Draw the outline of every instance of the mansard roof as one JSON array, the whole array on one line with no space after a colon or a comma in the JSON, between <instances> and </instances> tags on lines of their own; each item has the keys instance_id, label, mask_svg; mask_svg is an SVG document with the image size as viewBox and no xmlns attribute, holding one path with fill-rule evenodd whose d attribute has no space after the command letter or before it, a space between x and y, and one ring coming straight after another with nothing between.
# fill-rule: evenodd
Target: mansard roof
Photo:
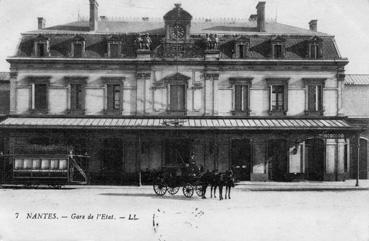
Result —
<instances>
[{"instance_id":1,"label":"mansard roof","mask_svg":"<svg viewBox=\"0 0 369 241\"><path fill-rule=\"evenodd\" d=\"M328 36L328 34L313 31L276 22L266 22L265 27L266 32L257 32L256 21L228 19L218 19L213 20L209 19L196 19L191 22L191 35L220 34L262 35L266 34L285 35L293 35ZM110 20L104 20L98 21L97 29L94 34L109 34L118 33L123 34L138 33L165 34L164 21L155 19L151 20ZM82 20L61 25L57 25L39 30L30 31L29 33L57 34L64 33L87 33L90 31L89 26L89 22Z\"/></svg>"},{"instance_id":2,"label":"mansard roof","mask_svg":"<svg viewBox=\"0 0 369 241\"><path fill-rule=\"evenodd\" d=\"M293 60L304 59L308 56L308 44L312 36L306 36L294 35L286 36L282 35L286 40L284 43L286 52L284 58ZM107 40L111 34L90 34L86 33L81 35L85 40L85 58L102 58L106 57L107 49ZM259 59L270 58L271 49L271 40L275 35L251 35L247 37L250 39L248 58L253 59ZM69 57L71 45L76 34L45 34L50 40L50 57ZM219 48L222 59L232 59L234 52L234 46L240 37L240 35L223 35L219 37ZM121 48L123 58L136 58L136 49L135 44L136 34L117 34L115 38L120 39L122 43ZM38 34L24 34L20 43L16 56L23 57L31 57L34 49L34 41ZM192 36L193 46L190 50L186 52L186 58L196 58L203 57L206 46L205 36ZM321 36L322 42L323 54L322 59L335 59L340 57L336 48L333 37L329 36ZM163 58L163 47L162 40L165 35L157 34L150 34L152 42L151 47L153 57Z\"/></svg>"}]
</instances>

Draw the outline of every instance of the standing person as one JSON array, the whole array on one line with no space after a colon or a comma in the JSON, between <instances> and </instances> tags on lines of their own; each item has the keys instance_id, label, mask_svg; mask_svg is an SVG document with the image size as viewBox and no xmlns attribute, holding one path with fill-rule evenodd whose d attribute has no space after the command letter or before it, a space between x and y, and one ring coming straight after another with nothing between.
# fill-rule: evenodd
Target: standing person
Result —
<instances>
[{"instance_id":1,"label":"standing person","mask_svg":"<svg viewBox=\"0 0 369 241\"><path fill-rule=\"evenodd\" d=\"M217 176L218 187L219 191L219 200L223 200L223 194L222 196L223 191L223 187L225 183L225 175L226 174L222 173L219 172Z\"/></svg>"},{"instance_id":2,"label":"standing person","mask_svg":"<svg viewBox=\"0 0 369 241\"><path fill-rule=\"evenodd\" d=\"M226 179L226 182L225 199L227 199L227 195L228 195L228 199L231 199L230 195L231 191L231 188L234 187L234 179L233 172L230 168L229 170L227 170L225 175Z\"/></svg>"},{"instance_id":3,"label":"standing person","mask_svg":"<svg viewBox=\"0 0 369 241\"><path fill-rule=\"evenodd\" d=\"M211 175L209 179L210 179L211 189L211 199L213 196L214 193L214 198L216 198L216 191L218 183L218 174L219 174L217 169L214 169L211 173Z\"/></svg>"},{"instance_id":4,"label":"standing person","mask_svg":"<svg viewBox=\"0 0 369 241\"><path fill-rule=\"evenodd\" d=\"M211 178L211 174L209 170L206 171L206 172L202 174L200 178L202 194L202 199L206 199L206 191L209 184L210 178Z\"/></svg>"}]
</instances>

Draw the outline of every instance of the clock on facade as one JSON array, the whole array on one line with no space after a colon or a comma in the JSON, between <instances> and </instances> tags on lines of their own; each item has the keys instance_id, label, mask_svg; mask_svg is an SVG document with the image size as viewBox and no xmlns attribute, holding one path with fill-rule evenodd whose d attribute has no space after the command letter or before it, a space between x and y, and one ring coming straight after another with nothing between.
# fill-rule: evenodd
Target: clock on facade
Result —
<instances>
[{"instance_id":1,"label":"clock on facade","mask_svg":"<svg viewBox=\"0 0 369 241\"><path fill-rule=\"evenodd\" d=\"M171 30L170 34L172 39L177 39L175 40L183 39L185 35L185 30L183 26L181 25L175 24L177 25L174 25L171 29Z\"/></svg>"}]
</instances>

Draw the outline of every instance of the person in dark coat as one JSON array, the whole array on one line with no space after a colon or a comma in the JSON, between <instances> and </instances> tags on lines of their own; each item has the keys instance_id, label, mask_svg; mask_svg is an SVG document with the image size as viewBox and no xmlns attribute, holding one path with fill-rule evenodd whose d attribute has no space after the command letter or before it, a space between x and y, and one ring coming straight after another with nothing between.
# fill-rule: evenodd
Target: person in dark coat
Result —
<instances>
[{"instance_id":1,"label":"person in dark coat","mask_svg":"<svg viewBox=\"0 0 369 241\"><path fill-rule=\"evenodd\" d=\"M223 200L223 189L225 182L225 175L224 173L220 173L220 171L217 175L217 184L219 191L219 200Z\"/></svg>"},{"instance_id":2,"label":"person in dark coat","mask_svg":"<svg viewBox=\"0 0 369 241\"><path fill-rule=\"evenodd\" d=\"M211 178L211 174L209 170L206 171L206 172L202 174L200 178L202 194L202 198L205 199L206 199L206 191L209 184L209 182Z\"/></svg>"},{"instance_id":3,"label":"person in dark coat","mask_svg":"<svg viewBox=\"0 0 369 241\"><path fill-rule=\"evenodd\" d=\"M217 169L214 169L211 173L210 177L209 177L211 189L211 198L212 198L214 194L214 198L216 198L216 191L218 183L217 176L218 178L218 174L219 174Z\"/></svg>"},{"instance_id":4,"label":"person in dark coat","mask_svg":"<svg viewBox=\"0 0 369 241\"><path fill-rule=\"evenodd\" d=\"M226 200L228 195L228 199L231 199L230 195L231 191L231 188L234 187L234 180L233 171L230 169L225 172L225 184L226 188L225 193L225 198Z\"/></svg>"}]
</instances>

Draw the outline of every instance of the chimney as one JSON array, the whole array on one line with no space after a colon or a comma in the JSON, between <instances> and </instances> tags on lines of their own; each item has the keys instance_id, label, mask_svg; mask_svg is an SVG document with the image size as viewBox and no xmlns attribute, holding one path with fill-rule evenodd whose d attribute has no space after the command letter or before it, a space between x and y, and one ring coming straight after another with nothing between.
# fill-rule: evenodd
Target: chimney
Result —
<instances>
[{"instance_id":1,"label":"chimney","mask_svg":"<svg viewBox=\"0 0 369 241\"><path fill-rule=\"evenodd\" d=\"M265 2L258 2L257 7L256 5L257 13L257 30L260 32L265 32Z\"/></svg>"},{"instance_id":2,"label":"chimney","mask_svg":"<svg viewBox=\"0 0 369 241\"><path fill-rule=\"evenodd\" d=\"M90 31L96 31L97 27L98 17L98 5L97 0L90 0L90 16L89 23Z\"/></svg>"},{"instance_id":3,"label":"chimney","mask_svg":"<svg viewBox=\"0 0 369 241\"><path fill-rule=\"evenodd\" d=\"M309 23L309 28L312 32L313 31L317 32L317 20L311 20Z\"/></svg>"},{"instance_id":4,"label":"chimney","mask_svg":"<svg viewBox=\"0 0 369 241\"><path fill-rule=\"evenodd\" d=\"M44 29L46 25L46 20L42 17L38 17L38 30Z\"/></svg>"}]
</instances>

